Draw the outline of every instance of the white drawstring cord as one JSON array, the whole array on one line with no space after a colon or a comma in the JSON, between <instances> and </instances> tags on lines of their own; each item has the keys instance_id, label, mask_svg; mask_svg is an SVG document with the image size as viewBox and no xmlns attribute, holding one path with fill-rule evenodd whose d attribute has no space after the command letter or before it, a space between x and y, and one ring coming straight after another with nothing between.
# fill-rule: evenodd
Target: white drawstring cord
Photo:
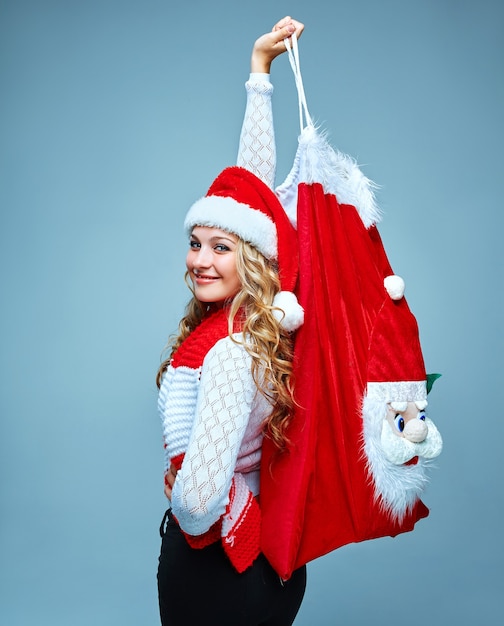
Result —
<instances>
[{"instance_id":1,"label":"white drawstring cord","mask_svg":"<svg viewBox=\"0 0 504 626\"><path fill-rule=\"evenodd\" d=\"M289 38L283 39L288 53L290 64L294 74L298 95L300 127L301 133L303 132L304 128L309 126L313 127L313 123L308 110L301 73L299 56L299 52L296 34L294 32L290 38L292 41L292 47L290 43ZM305 123L303 121L303 115L304 113Z\"/></svg>"}]
</instances>

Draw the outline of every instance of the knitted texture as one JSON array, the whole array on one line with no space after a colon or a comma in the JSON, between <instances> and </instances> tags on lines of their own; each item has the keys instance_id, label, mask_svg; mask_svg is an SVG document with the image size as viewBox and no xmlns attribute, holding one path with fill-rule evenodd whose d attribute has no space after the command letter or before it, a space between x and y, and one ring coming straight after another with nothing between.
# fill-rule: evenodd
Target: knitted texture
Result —
<instances>
[{"instance_id":1,"label":"knitted texture","mask_svg":"<svg viewBox=\"0 0 504 626\"><path fill-rule=\"evenodd\" d=\"M230 501L225 515L222 521L222 532L224 549L239 574L249 567L259 554L260 548L261 515L259 506L256 499L252 495L245 482L242 475L236 474L233 480L230 495Z\"/></svg>"},{"instance_id":2,"label":"knitted texture","mask_svg":"<svg viewBox=\"0 0 504 626\"><path fill-rule=\"evenodd\" d=\"M274 187L276 164L276 148L273 125L272 126L271 96L274 86L267 80L261 80L253 77L246 82L247 102L244 120L241 132L237 164L253 172L271 188Z\"/></svg>"},{"instance_id":3,"label":"knitted texture","mask_svg":"<svg viewBox=\"0 0 504 626\"><path fill-rule=\"evenodd\" d=\"M239 345L228 336L228 322L225 311L219 311L205 319L182 344L175 354L162 382L159 399L165 445L166 468L175 460L178 473L172 492L172 510L190 545L198 549L221 538L226 552L237 571L242 571L252 563L259 553L260 523L260 511L250 487L258 476L262 439L262 424L272 408L258 391L252 379L250 357L243 346Z\"/></svg>"}]
</instances>

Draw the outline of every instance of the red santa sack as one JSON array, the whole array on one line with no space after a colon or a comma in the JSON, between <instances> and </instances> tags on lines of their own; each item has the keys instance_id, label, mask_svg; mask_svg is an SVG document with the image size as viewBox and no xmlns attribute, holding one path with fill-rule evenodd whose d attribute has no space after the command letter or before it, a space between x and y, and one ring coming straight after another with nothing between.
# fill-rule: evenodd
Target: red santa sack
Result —
<instances>
[{"instance_id":1,"label":"red santa sack","mask_svg":"<svg viewBox=\"0 0 504 626\"><path fill-rule=\"evenodd\" d=\"M392 271L375 224L379 218L371 183L348 156L335 151L315 129L308 114L299 69L297 46L289 54L295 73L302 110L308 123L302 131L294 168L277 193L298 231L300 269L297 296L305 311L305 320L295 337L294 375L297 407L287 433L289 450L280 454L270 440L264 440L261 473L262 551L282 578L288 579L296 568L343 545L410 531L418 520L427 516L429 511L420 499L431 460L441 451L442 440L435 426L425 415L427 380L416 321L404 297L404 283ZM405 440L402 432L393 433L394 421L390 419L390 406L402 408L407 401L418 407L416 441ZM402 413L398 410L396 422L400 425Z\"/></svg>"}]
</instances>

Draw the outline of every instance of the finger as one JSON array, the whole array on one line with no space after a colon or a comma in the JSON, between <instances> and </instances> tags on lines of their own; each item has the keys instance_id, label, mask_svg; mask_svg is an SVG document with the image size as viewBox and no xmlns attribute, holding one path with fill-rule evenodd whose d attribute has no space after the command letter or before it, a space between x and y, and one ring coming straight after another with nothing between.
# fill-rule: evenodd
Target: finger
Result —
<instances>
[{"instance_id":1,"label":"finger","mask_svg":"<svg viewBox=\"0 0 504 626\"><path fill-rule=\"evenodd\" d=\"M294 26L297 38L299 38L304 30L304 24L296 20L292 20L292 25Z\"/></svg>"},{"instance_id":2,"label":"finger","mask_svg":"<svg viewBox=\"0 0 504 626\"><path fill-rule=\"evenodd\" d=\"M290 16L286 16L280 20L273 26L272 31L275 31L280 29L284 27L290 22L291 22L291 18Z\"/></svg>"},{"instance_id":3,"label":"finger","mask_svg":"<svg viewBox=\"0 0 504 626\"><path fill-rule=\"evenodd\" d=\"M290 26L294 28L293 32L295 31L298 38L304 30L304 24L297 20L292 19L290 16L287 16L278 21L272 29L272 32L275 32L284 28Z\"/></svg>"},{"instance_id":4,"label":"finger","mask_svg":"<svg viewBox=\"0 0 504 626\"><path fill-rule=\"evenodd\" d=\"M297 39L299 39L304 29L304 24L296 20L291 20L286 26L289 30L292 29L292 31L287 37L293 34L294 32L296 35Z\"/></svg>"},{"instance_id":5,"label":"finger","mask_svg":"<svg viewBox=\"0 0 504 626\"><path fill-rule=\"evenodd\" d=\"M289 24L273 32L271 36L271 40L273 45L281 42L285 39L291 36L296 30L294 25Z\"/></svg>"}]
</instances>

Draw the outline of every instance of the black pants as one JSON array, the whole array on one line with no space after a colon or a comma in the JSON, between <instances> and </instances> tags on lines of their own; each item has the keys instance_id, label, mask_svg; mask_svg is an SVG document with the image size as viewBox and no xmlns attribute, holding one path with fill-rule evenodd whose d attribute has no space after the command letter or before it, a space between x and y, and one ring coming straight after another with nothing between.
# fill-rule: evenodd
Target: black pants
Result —
<instances>
[{"instance_id":1,"label":"black pants","mask_svg":"<svg viewBox=\"0 0 504 626\"><path fill-rule=\"evenodd\" d=\"M282 582L261 553L253 565L241 574L234 570L219 541L202 549L191 549L168 510L161 527L162 544L158 570L158 588L160 612L162 626L290 626L293 622L303 599L306 583L306 566L296 570L288 581Z\"/></svg>"}]
</instances>

